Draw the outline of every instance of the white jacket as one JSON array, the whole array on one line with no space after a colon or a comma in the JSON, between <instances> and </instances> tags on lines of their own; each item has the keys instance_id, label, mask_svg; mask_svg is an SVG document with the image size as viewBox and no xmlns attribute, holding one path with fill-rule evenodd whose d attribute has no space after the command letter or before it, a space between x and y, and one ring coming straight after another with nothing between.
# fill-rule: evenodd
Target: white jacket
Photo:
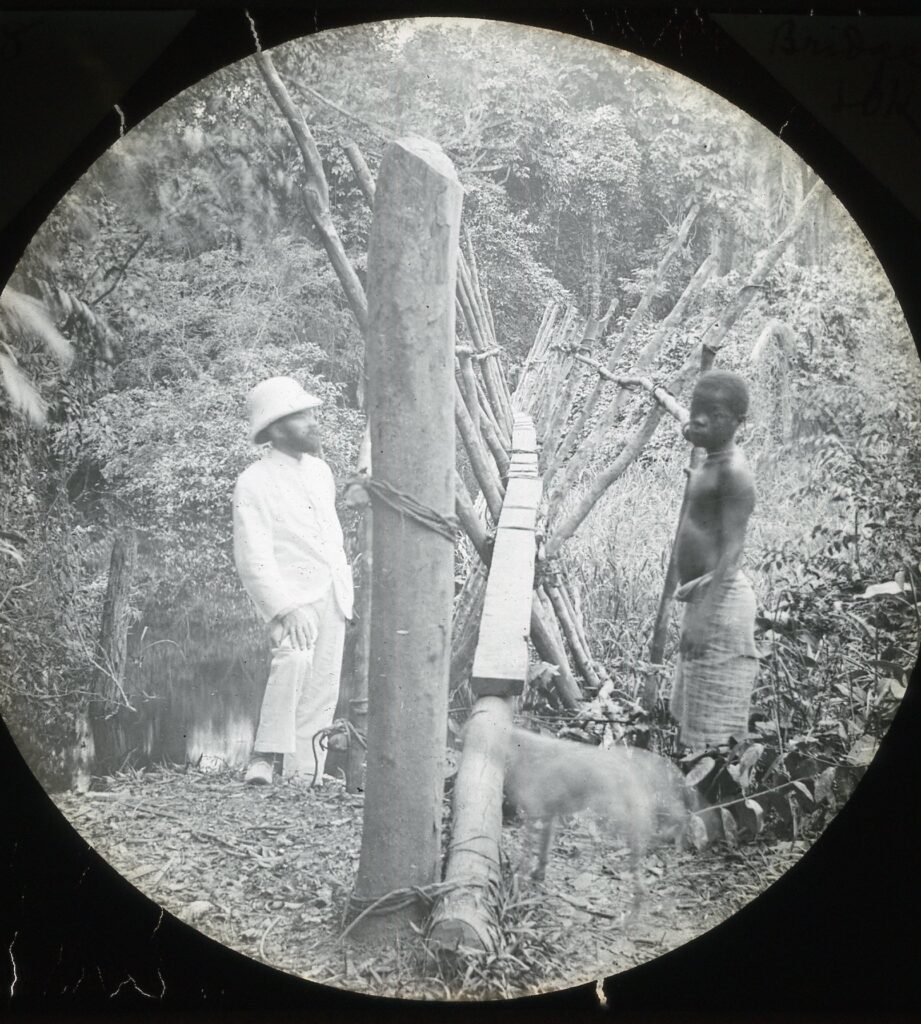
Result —
<instances>
[{"instance_id":1,"label":"white jacket","mask_svg":"<svg viewBox=\"0 0 921 1024\"><path fill-rule=\"evenodd\" d=\"M234 559L241 581L266 622L323 597L331 583L341 612L350 619L353 608L353 581L343 547L343 534L335 509L335 483L329 467L322 460L305 453L299 460L273 448L259 461L249 466L237 479L233 496Z\"/></svg>"}]
</instances>

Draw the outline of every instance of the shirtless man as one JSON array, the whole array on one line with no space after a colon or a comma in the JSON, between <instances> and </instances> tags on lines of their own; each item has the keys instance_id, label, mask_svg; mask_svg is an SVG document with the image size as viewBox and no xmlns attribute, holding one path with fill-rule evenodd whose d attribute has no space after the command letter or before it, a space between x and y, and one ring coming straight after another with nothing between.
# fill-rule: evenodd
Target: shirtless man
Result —
<instances>
[{"instance_id":1,"label":"shirtless man","mask_svg":"<svg viewBox=\"0 0 921 1024\"><path fill-rule=\"evenodd\" d=\"M754 637L755 596L740 568L746 528L755 503L754 481L744 453L735 445L735 433L747 413L749 397L745 381L735 373L719 370L702 374L692 396L689 421L683 432L688 441L708 452L703 464L691 470L686 498L676 537L676 560L679 579L678 600L685 602L678 663L671 699L671 713L679 725L679 741L693 750L709 749L746 736L749 706L758 666Z\"/></svg>"}]
</instances>

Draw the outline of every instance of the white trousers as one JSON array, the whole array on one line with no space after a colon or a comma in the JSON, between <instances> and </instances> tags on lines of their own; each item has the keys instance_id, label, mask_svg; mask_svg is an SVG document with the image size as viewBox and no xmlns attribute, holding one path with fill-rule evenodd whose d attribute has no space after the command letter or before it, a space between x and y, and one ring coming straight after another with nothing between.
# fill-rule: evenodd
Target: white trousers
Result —
<instances>
[{"instance_id":1,"label":"white trousers","mask_svg":"<svg viewBox=\"0 0 921 1024\"><path fill-rule=\"evenodd\" d=\"M345 631L345 619L331 588L322 599L305 607L314 620L317 635L313 647L303 651L295 649L288 638L272 648L272 659L254 744L254 751L284 754L284 774L312 776L316 767L318 780L322 780L326 752L317 745L315 765L313 741L315 734L332 723L338 698Z\"/></svg>"}]
</instances>

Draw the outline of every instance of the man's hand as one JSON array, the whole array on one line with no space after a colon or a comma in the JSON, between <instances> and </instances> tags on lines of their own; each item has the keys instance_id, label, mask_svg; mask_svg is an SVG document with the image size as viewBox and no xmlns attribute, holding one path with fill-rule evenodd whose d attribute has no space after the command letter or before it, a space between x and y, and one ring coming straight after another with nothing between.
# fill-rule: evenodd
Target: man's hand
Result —
<instances>
[{"instance_id":1,"label":"man's hand","mask_svg":"<svg viewBox=\"0 0 921 1024\"><path fill-rule=\"evenodd\" d=\"M305 606L291 610L280 619L282 630L279 642L283 642L287 636L295 649L304 651L312 648L316 640L318 629L317 617L309 607Z\"/></svg>"}]
</instances>

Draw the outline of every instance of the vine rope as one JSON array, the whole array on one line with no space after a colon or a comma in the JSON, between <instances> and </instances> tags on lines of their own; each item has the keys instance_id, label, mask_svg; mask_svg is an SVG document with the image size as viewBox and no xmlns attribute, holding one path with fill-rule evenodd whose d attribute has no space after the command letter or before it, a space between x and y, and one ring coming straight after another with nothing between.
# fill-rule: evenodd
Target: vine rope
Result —
<instances>
[{"instance_id":1,"label":"vine rope","mask_svg":"<svg viewBox=\"0 0 921 1024\"><path fill-rule=\"evenodd\" d=\"M358 474L348 479L347 486L356 485L363 488L375 499L387 505L402 516L408 516L428 529L440 534L453 543L460 528L458 519L452 515L444 515L405 492L382 480L374 478L366 474Z\"/></svg>"}]
</instances>

